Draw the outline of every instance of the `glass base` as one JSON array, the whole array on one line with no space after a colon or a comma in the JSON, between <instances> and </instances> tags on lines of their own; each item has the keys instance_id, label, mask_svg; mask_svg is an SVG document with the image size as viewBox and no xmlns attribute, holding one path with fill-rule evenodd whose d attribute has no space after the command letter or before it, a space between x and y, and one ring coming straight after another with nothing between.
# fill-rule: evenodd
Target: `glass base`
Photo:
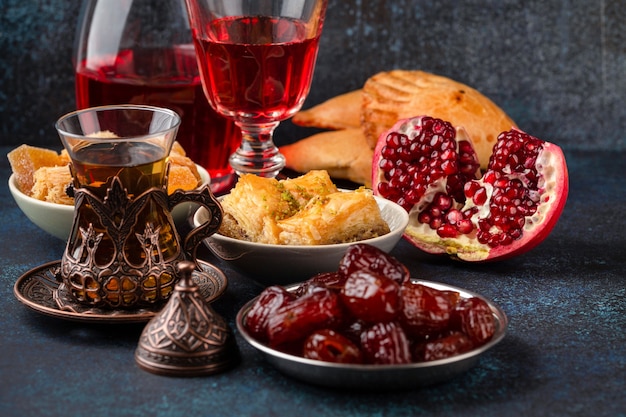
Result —
<instances>
[{"instance_id":1,"label":"glass base","mask_svg":"<svg viewBox=\"0 0 626 417\"><path fill-rule=\"evenodd\" d=\"M273 178L285 167L285 159L273 142L273 132L280 122L265 123L261 124L251 124L237 122L242 131L242 142L240 146L230 157L229 161L231 166L238 175L251 174L262 177Z\"/></svg>"},{"instance_id":2,"label":"glass base","mask_svg":"<svg viewBox=\"0 0 626 417\"><path fill-rule=\"evenodd\" d=\"M249 174L253 174L261 177L272 178L276 177L281 170L285 167L285 159L283 155L276 151L276 154L270 157L259 158L255 154L254 156L246 155L242 156L238 153L234 153L230 158L230 164L238 175Z\"/></svg>"}]
</instances>

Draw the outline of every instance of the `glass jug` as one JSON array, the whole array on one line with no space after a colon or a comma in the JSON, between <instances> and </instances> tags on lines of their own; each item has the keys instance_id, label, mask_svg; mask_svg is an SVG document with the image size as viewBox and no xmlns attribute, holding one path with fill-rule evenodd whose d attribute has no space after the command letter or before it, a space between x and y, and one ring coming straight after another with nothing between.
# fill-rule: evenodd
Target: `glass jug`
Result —
<instances>
[{"instance_id":1,"label":"glass jug","mask_svg":"<svg viewBox=\"0 0 626 417\"><path fill-rule=\"evenodd\" d=\"M229 157L238 147L241 141L241 134L233 122L217 114L210 106L203 91L195 55L187 13L183 0L83 0L76 36L74 55L76 102L78 109L111 104L130 104L149 105L168 108L177 112L182 120L177 139L185 149L192 160L207 169L211 177L211 189L217 193L228 190L234 180L234 174L228 162Z\"/></svg>"}]
</instances>

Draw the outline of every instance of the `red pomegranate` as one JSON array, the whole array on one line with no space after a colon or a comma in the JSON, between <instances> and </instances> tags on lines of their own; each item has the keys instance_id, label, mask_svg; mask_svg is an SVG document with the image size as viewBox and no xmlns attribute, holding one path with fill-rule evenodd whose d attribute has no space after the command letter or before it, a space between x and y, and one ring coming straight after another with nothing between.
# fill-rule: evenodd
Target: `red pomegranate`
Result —
<instances>
[{"instance_id":1,"label":"red pomegranate","mask_svg":"<svg viewBox=\"0 0 626 417\"><path fill-rule=\"evenodd\" d=\"M411 218L404 237L417 247L429 253L450 255L466 261L483 261L501 259L524 253L537 245L546 238L556 223L564 207L568 192L568 173L563 152L557 145L543 141L516 129L500 133L487 168L481 178L477 156L464 129L454 127L448 122L427 116L420 116L400 121L380 137L374 150L372 185L375 194L396 202L409 212Z\"/></svg>"}]
</instances>

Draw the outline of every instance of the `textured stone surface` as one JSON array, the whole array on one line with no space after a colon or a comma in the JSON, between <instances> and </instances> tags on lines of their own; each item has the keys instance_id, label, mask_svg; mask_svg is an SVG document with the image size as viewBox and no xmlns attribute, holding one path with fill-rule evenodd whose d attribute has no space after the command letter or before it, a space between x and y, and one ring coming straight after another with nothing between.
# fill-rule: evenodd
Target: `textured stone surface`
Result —
<instances>
[{"instance_id":1,"label":"textured stone surface","mask_svg":"<svg viewBox=\"0 0 626 417\"><path fill-rule=\"evenodd\" d=\"M626 48L625 35L626 9L622 0L593 0L583 2L570 0L470 0L461 2L450 0L432 2L409 0L330 0L328 14L320 49L316 73L310 96L305 106L310 106L337 94L360 87L369 76L379 71L400 68L422 69L451 77L477 88L503 107L525 131L571 149L625 148L626 112L623 108L623 98L626 94ZM3 0L0 4L0 132L4 144L34 143L58 144L53 125L58 116L74 107L73 78L71 56L79 3L75 1L47 0ZM307 133L286 125L279 130L279 141L296 139Z\"/></svg>"},{"instance_id":2,"label":"textured stone surface","mask_svg":"<svg viewBox=\"0 0 626 417\"><path fill-rule=\"evenodd\" d=\"M73 323L46 317L21 305L11 291L16 278L30 269L61 257L65 243L45 234L28 221L13 202L6 185L0 186L0 310L3 316L0 325L0 414L5 417L42 416L162 417L189 416L453 416L573 416L626 417L624 392L626 369L626 300L624 277L626 267L623 208L626 204L626 190L622 178L625 153L573 151L567 152L572 192L557 227L542 245L526 254L507 261L481 265L471 265L422 254L403 240L392 253L409 267L413 277L442 282L483 294L502 307L511 322L505 339L481 358L475 367L451 381L434 386L409 391L360 393L326 389L302 383L281 375L236 334L242 357L241 365L229 372L209 377L187 379L155 376L140 370L132 358L143 325L100 325ZM213 307L233 325L237 310L262 289L248 276L241 275L203 250L201 257L219 265L229 278L229 288ZM0 159L0 178L9 177L8 162Z\"/></svg>"}]
</instances>

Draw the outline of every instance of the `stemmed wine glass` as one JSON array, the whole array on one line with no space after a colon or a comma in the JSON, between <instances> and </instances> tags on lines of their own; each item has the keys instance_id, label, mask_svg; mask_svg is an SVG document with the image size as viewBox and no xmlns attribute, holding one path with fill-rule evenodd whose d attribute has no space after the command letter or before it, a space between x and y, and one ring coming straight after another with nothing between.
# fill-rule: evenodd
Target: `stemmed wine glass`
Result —
<instances>
[{"instance_id":1,"label":"stemmed wine glass","mask_svg":"<svg viewBox=\"0 0 626 417\"><path fill-rule=\"evenodd\" d=\"M219 113L234 120L242 132L242 144L230 158L230 164L239 175L250 173L265 177L275 177L286 163L273 141L273 132L280 122L294 115L301 107L308 93L315 65L320 37L327 7L327 0L186 0L195 48L205 94L212 107Z\"/></svg>"}]
</instances>

